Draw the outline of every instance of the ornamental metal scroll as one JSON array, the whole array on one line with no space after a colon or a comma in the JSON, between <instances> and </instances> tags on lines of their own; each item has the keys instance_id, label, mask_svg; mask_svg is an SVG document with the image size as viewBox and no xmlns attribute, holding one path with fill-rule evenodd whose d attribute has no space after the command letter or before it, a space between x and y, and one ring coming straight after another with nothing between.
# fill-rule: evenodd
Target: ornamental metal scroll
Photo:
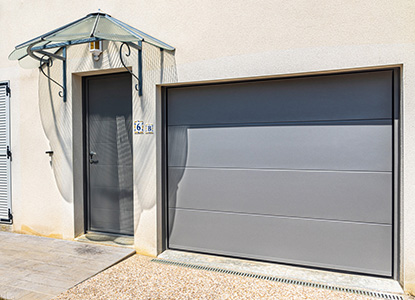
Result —
<instances>
[{"instance_id":1,"label":"ornamental metal scroll","mask_svg":"<svg viewBox=\"0 0 415 300\"><path fill-rule=\"evenodd\" d=\"M139 96L142 96L142 47L140 42L137 48L138 52L138 76L135 75L126 65L123 60L123 47L126 46L128 52L124 54L126 55L124 56L129 57L131 55L131 51L130 44L125 42L123 42L120 47L119 54L121 63L126 70L139 82L135 85L135 89L139 92Z\"/></svg>"},{"instance_id":2,"label":"ornamental metal scroll","mask_svg":"<svg viewBox=\"0 0 415 300\"><path fill-rule=\"evenodd\" d=\"M51 81L57 85L61 88L61 91L58 92L58 95L62 98L64 98L65 94L65 87L46 74L43 69L43 65L45 65L48 69L53 66L53 60L49 57L48 59L44 60L44 57L48 55L43 55L40 60L40 64L39 68L42 74ZM64 100L65 102L65 99Z\"/></svg>"},{"instance_id":3,"label":"ornamental metal scroll","mask_svg":"<svg viewBox=\"0 0 415 300\"><path fill-rule=\"evenodd\" d=\"M62 55L61 57L54 54L52 54L42 51L38 51L45 55L39 58L40 63L39 68L42 74L47 78L57 85L62 89L58 93L58 95L62 98L65 103L66 101L66 47L62 47ZM43 65L47 65L45 66L49 68L52 67L53 63L53 57L57 58L61 60L62 60L62 64L63 80L62 85L45 73L43 69ZM31 49L28 50L31 52ZM47 59L44 58L47 57Z\"/></svg>"}]
</instances>

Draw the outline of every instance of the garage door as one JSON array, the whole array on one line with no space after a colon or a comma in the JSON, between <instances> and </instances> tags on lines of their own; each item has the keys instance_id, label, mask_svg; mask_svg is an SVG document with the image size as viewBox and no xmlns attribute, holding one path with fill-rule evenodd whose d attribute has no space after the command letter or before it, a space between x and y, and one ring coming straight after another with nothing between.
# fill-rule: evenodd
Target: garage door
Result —
<instances>
[{"instance_id":1,"label":"garage door","mask_svg":"<svg viewBox=\"0 0 415 300\"><path fill-rule=\"evenodd\" d=\"M167 95L168 232L169 248L316 267L386 276L392 276L392 222L393 210L392 185L393 153L392 118L393 70L223 84L168 88Z\"/></svg>"}]
</instances>

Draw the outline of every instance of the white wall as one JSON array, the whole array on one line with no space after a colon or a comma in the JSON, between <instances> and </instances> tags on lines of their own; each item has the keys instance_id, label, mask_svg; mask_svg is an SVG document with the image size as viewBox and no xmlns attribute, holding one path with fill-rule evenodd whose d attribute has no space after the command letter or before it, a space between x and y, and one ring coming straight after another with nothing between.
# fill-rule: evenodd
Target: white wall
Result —
<instances>
[{"instance_id":1,"label":"white wall","mask_svg":"<svg viewBox=\"0 0 415 300\"><path fill-rule=\"evenodd\" d=\"M301 73L315 73L331 70L342 70L394 65L401 65L403 70L402 87L402 159L401 188L402 212L401 275L406 291L415 292L415 144L415 12L415 2L411 0L344 1L338 0L311 0L201 1L153 1L133 0L120 2L107 0L81 1L14 1L0 0L0 26L3 30L0 46L0 80L10 80L12 91L13 209L15 217L14 230L56 236L69 239L73 237L73 207L57 184L49 163L50 159L44 152L50 148L48 137L42 126L38 94L38 71L20 69L16 62L8 61L7 57L15 45L69 22L99 8L115 17L176 47L175 60L179 82ZM154 205L137 220L136 246L141 252L154 255L156 251L156 213ZM142 205L153 202L156 191L155 163L147 167L151 175L141 181L147 188L135 196ZM154 118L155 105L148 101L144 113L149 118ZM155 161L155 141L147 144L152 153L151 164ZM135 154L135 159L140 161L144 154L138 150Z\"/></svg>"}]
</instances>

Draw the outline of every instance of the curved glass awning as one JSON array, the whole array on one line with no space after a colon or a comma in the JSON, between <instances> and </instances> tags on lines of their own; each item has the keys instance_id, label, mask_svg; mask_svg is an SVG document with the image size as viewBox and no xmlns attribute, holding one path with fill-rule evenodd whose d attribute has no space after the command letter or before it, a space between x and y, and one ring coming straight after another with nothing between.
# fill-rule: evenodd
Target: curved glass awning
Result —
<instances>
[{"instance_id":1,"label":"curved glass awning","mask_svg":"<svg viewBox=\"0 0 415 300\"><path fill-rule=\"evenodd\" d=\"M62 58L55 54L63 47L72 45L93 42L91 41L106 40L127 43L133 47L138 47L132 43L146 42L162 49L173 51L173 47L153 37L116 19L105 13L99 12L88 14L88 15L80 19L16 46L14 51L9 56L9 60L18 60L20 65L24 68L36 68L45 60L44 57L48 59L52 57L60 59Z\"/></svg>"}]
</instances>

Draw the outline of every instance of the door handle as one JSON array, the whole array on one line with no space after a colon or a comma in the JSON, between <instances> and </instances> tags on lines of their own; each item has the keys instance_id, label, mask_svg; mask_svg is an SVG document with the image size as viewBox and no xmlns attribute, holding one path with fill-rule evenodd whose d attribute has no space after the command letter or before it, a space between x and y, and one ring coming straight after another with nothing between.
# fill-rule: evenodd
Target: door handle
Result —
<instances>
[{"instance_id":1,"label":"door handle","mask_svg":"<svg viewBox=\"0 0 415 300\"><path fill-rule=\"evenodd\" d=\"M90 164L97 164L98 162L98 160L93 160L93 156L96 155L96 152L92 151L91 150L89 154L90 158L89 160Z\"/></svg>"}]
</instances>

